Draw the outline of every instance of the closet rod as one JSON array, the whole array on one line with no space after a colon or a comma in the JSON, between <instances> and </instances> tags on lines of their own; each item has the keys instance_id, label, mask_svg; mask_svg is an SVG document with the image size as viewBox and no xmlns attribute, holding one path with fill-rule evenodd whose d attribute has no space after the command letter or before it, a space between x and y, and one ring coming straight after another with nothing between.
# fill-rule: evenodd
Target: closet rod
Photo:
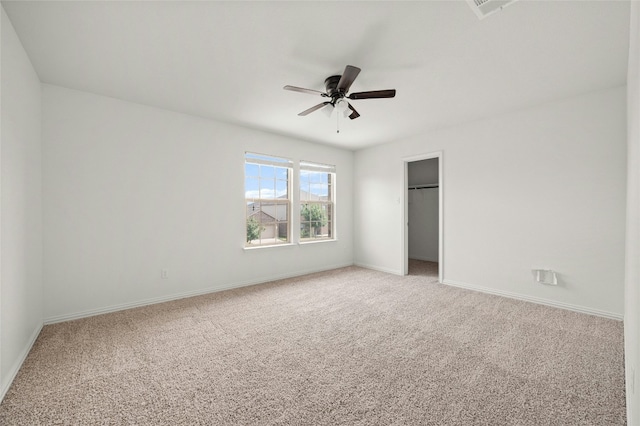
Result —
<instances>
[{"instance_id":1,"label":"closet rod","mask_svg":"<svg viewBox=\"0 0 640 426\"><path fill-rule=\"evenodd\" d=\"M426 185L420 185L410 186L409 185L408 190L420 189L431 188L437 188L440 186L437 184L430 184Z\"/></svg>"}]
</instances>

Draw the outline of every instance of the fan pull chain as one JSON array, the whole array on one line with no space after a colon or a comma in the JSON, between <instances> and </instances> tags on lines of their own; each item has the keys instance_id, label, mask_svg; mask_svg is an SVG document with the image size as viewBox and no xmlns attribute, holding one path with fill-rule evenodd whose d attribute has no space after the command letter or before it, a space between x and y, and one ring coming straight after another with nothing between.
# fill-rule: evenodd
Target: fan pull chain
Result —
<instances>
[{"instance_id":1,"label":"fan pull chain","mask_svg":"<svg viewBox=\"0 0 640 426\"><path fill-rule=\"evenodd\" d=\"M336 111L337 130L338 135L340 131L339 126L339 118L340 114L339 111Z\"/></svg>"}]
</instances>

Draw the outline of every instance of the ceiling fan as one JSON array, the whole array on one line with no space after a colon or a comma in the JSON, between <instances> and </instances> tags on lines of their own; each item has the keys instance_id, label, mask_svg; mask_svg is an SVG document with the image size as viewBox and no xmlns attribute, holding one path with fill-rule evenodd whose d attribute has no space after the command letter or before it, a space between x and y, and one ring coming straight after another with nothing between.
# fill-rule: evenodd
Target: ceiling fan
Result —
<instances>
[{"instance_id":1,"label":"ceiling fan","mask_svg":"<svg viewBox=\"0 0 640 426\"><path fill-rule=\"evenodd\" d=\"M383 98L391 98L395 97L396 89L358 92L347 95L352 84L362 69L354 66L347 65L342 75L336 75L328 77L325 81L326 92L286 85L283 89L320 96L330 99L299 113L298 116L305 116L315 111L330 105L340 112L342 112L352 120L361 116L346 99L353 100Z\"/></svg>"}]
</instances>

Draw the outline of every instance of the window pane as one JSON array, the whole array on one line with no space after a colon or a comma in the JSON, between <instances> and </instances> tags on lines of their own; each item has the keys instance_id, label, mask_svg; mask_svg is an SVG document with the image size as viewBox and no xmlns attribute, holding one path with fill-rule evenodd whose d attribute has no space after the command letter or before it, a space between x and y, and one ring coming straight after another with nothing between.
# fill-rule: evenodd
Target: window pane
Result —
<instances>
[{"instance_id":1,"label":"window pane","mask_svg":"<svg viewBox=\"0 0 640 426\"><path fill-rule=\"evenodd\" d=\"M247 221L246 244L259 244L261 226L260 221L260 203L255 203L247 202Z\"/></svg>"},{"instance_id":2,"label":"window pane","mask_svg":"<svg viewBox=\"0 0 640 426\"><path fill-rule=\"evenodd\" d=\"M300 186L300 197L301 201L306 201L310 199L310 191L308 179L304 181L301 181Z\"/></svg>"},{"instance_id":3,"label":"window pane","mask_svg":"<svg viewBox=\"0 0 640 426\"><path fill-rule=\"evenodd\" d=\"M275 179L260 179L260 198L265 199L275 199Z\"/></svg>"},{"instance_id":4,"label":"window pane","mask_svg":"<svg viewBox=\"0 0 640 426\"><path fill-rule=\"evenodd\" d=\"M247 217L249 217L252 215L259 213L261 210L261 203L259 202L253 202L247 201ZM260 217L256 217L257 220L260 221Z\"/></svg>"},{"instance_id":5,"label":"window pane","mask_svg":"<svg viewBox=\"0 0 640 426\"><path fill-rule=\"evenodd\" d=\"M251 199L255 198L259 198L259 180L256 178L247 178L245 181L245 198L249 198Z\"/></svg>"},{"instance_id":6,"label":"window pane","mask_svg":"<svg viewBox=\"0 0 640 426\"><path fill-rule=\"evenodd\" d=\"M288 205L284 204L278 204L275 214L276 220L281 221L287 221L288 219Z\"/></svg>"},{"instance_id":7,"label":"window pane","mask_svg":"<svg viewBox=\"0 0 640 426\"><path fill-rule=\"evenodd\" d=\"M288 180L288 168L278 167L274 170L276 170L276 177L277 179Z\"/></svg>"},{"instance_id":8,"label":"window pane","mask_svg":"<svg viewBox=\"0 0 640 426\"><path fill-rule=\"evenodd\" d=\"M262 224L262 229L260 234L260 238L262 243L276 243L276 231L277 227L275 222L267 222Z\"/></svg>"},{"instance_id":9,"label":"window pane","mask_svg":"<svg viewBox=\"0 0 640 426\"><path fill-rule=\"evenodd\" d=\"M281 222L279 223L278 224L278 235L277 242L280 243L285 243L289 241L289 236L288 234L289 226L288 222Z\"/></svg>"},{"instance_id":10,"label":"window pane","mask_svg":"<svg viewBox=\"0 0 640 426\"><path fill-rule=\"evenodd\" d=\"M308 172L301 170L300 173L300 199L303 200L308 200L309 198L309 172Z\"/></svg>"},{"instance_id":11,"label":"window pane","mask_svg":"<svg viewBox=\"0 0 640 426\"><path fill-rule=\"evenodd\" d=\"M265 202L261 204L263 205L261 210L263 214L262 216L262 220L266 222L272 222L276 220L276 206L274 203L270 202Z\"/></svg>"},{"instance_id":12,"label":"window pane","mask_svg":"<svg viewBox=\"0 0 640 426\"><path fill-rule=\"evenodd\" d=\"M288 198L288 182L285 180L277 180L276 183L276 197L279 198Z\"/></svg>"},{"instance_id":13,"label":"window pane","mask_svg":"<svg viewBox=\"0 0 640 426\"><path fill-rule=\"evenodd\" d=\"M245 176L252 177L258 177L259 175L259 166L255 164L247 163L245 165Z\"/></svg>"},{"instance_id":14,"label":"window pane","mask_svg":"<svg viewBox=\"0 0 640 426\"><path fill-rule=\"evenodd\" d=\"M328 191L328 187L327 184L319 183L312 183L311 186L310 191L312 195L311 199L316 200L327 200Z\"/></svg>"},{"instance_id":15,"label":"window pane","mask_svg":"<svg viewBox=\"0 0 640 426\"><path fill-rule=\"evenodd\" d=\"M263 178L275 178L275 167L273 166L261 165L260 168L260 176Z\"/></svg>"},{"instance_id":16,"label":"window pane","mask_svg":"<svg viewBox=\"0 0 640 426\"><path fill-rule=\"evenodd\" d=\"M326 237L327 232L326 227L328 221L325 207L319 203L310 203L302 205L301 210L301 223L302 227L301 232L301 238L319 238Z\"/></svg>"},{"instance_id":17,"label":"window pane","mask_svg":"<svg viewBox=\"0 0 640 426\"><path fill-rule=\"evenodd\" d=\"M310 236L310 223L308 222L301 222L300 233L301 238L304 239L308 239Z\"/></svg>"},{"instance_id":18,"label":"window pane","mask_svg":"<svg viewBox=\"0 0 640 426\"><path fill-rule=\"evenodd\" d=\"M247 231L246 244L249 245L256 244L260 244L260 231L259 233L260 225L253 219L247 219Z\"/></svg>"}]
</instances>

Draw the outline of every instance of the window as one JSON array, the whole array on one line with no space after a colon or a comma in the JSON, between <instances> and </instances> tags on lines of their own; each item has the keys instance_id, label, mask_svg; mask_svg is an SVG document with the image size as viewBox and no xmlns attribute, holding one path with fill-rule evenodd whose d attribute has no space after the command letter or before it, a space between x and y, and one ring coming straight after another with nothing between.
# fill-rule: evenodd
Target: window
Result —
<instances>
[{"instance_id":1,"label":"window","mask_svg":"<svg viewBox=\"0 0 640 426\"><path fill-rule=\"evenodd\" d=\"M290 181L292 166L292 162L286 159L250 153L245 153L245 189L246 211L246 247L256 246L275 245L290 242L290 217L291 213L290 192Z\"/></svg>"},{"instance_id":2,"label":"window","mask_svg":"<svg viewBox=\"0 0 640 426\"><path fill-rule=\"evenodd\" d=\"M300 161L300 241L306 241L325 240L334 239L335 214L334 201L335 179L335 166Z\"/></svg>"}]
</instances>

